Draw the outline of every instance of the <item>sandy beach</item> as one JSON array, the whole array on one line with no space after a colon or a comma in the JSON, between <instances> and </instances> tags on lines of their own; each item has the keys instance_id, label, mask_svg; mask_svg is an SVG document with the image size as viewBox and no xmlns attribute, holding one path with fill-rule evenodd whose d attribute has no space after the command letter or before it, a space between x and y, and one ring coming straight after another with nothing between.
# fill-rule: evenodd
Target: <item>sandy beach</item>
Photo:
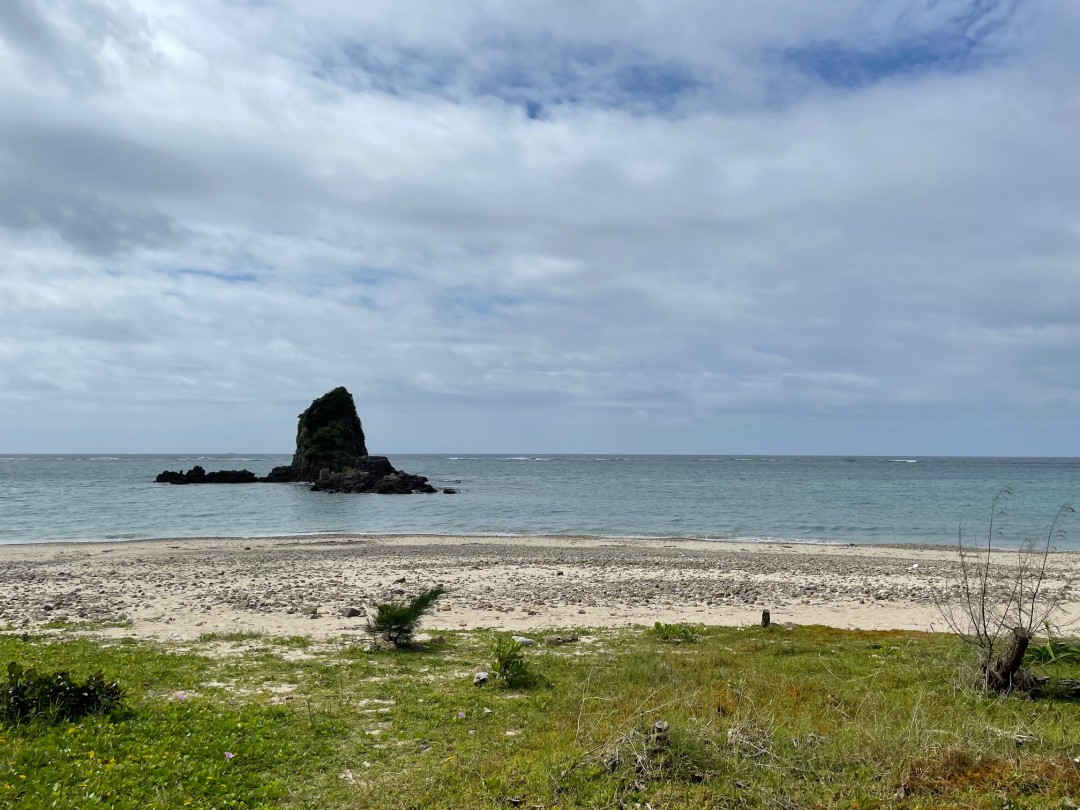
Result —
<instances>
[{"instance_id":1,"label":"sandy beach","mask_svg":"<svg viewBox=\"0 0 1080 810\"><path fill-rule=\"evenodd\" d=\"M0 626L25 630L63 623L117 624L96 632L168 640L194 638L209 632L252 632L275 636L303 635L319 638L364 633L364 614L377 602L409 595L440 582L451 591L425 625L431 629L495 628L515 631L670 622L741 625L759 622L762 609L770 609L773 621L867 629L945 629L932 594L956 567L956 549L927 546L847 546L718 542L675 539L614 539L573 537L327 536L181 539L91 544L0 545ZM1057 587L1080 574L1080 551L1052 554L1050 584ZM996 575L1004 581L1015 562L1016 552L995 552ZM1080 617L1080 595L1065 604L1064 620Z\"/></svg>"}]
</instances>

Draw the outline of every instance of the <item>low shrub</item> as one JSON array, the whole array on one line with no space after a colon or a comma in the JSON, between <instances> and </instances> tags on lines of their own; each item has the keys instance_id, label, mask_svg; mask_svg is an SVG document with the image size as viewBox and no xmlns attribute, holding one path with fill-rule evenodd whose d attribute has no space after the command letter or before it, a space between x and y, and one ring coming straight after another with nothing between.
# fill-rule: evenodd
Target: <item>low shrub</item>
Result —
<instances>
[{"instance_id":1,"label":"low shrub","mask_svg":"<svg viewBox=\"0 0 1080 810\"><path fill-rule=\"evenodd\" d=\"M93 674L84 682L80 683L65 672L42 674L33 669L24 669L19 663L11 662L7 668L7 681L0 695L0 722L14 724L40 718L52 722L77 720L88 715L106 714L119 707L124 697L118 682L107 682L100 671Z\"/></svg>"}]
</instances>

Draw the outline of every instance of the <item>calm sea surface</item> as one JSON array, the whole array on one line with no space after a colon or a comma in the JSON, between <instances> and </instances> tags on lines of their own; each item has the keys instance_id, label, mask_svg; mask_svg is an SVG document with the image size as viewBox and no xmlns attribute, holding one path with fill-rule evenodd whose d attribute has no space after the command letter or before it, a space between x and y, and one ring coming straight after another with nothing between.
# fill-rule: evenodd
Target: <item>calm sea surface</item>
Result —
<instances>
[{"instance_id":1,"label":"calm sea surface","mask_svg":"<svg viewBox=\"0 0 1080 810\"><path fill-rule=\"evenodd\" d=\"M158 471L202 465L208 470L246 468L261 475L290 458L276 455L230 455L48 456L0 456L0 543L198 536L245 536L317 532L578 534L873 543L953 543L962 520L966 535L982 536L993 495L1008 483L1015 491L1001 544L1014 544L1044 533L1060 504L1074 499L1080 505L1080 459L612 456L488 456L404 455L390 457L395 466L429 477L435 485L459 488L460 495L403 496L333 495L311 492L302 485L227 485L171 486L152 483ZM1080 548L1079 526L1058 548Z\"/></svg>"}]
</instances>

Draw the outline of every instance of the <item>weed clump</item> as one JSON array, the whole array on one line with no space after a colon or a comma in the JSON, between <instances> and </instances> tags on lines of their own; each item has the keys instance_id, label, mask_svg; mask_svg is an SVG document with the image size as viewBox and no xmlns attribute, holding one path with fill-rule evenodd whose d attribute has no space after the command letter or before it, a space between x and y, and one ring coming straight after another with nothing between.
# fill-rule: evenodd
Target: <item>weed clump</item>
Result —
<instances>
[{"instance_id":1,"label":"weed clump","mask_svg":"<svg viewBox=\"0 0 1080 810\"><path fill-rule=\"evenodd\" d=\"M667 624L657 621L654 626L651 632L660 641L666 643L695 643L697 640L697 635L693 627L687 624L677 623Z\"/></svg>"},{"instance_id":2,"label":"weed clump","mask_svg":"<svg viewBox=\"0 0 1080 810\"><path fill-rule=\"evenodd\" d=\"M7 681L0 695L0 723L12 725L39 718L52 722L60 722L77 720L89 715L107 714L121 705L123 694L118 682L107 682L100 671L93 674L84 682L80 683L65 672L47 674L25 669L18 663L12 662L7 665Z\"/></svg>"},{"instance_id":3,"label":"weed clump","mask_svg":"<svg viewBox=\"0 0 1080 810\"><path fill-rule=\"evenodd\" d=\"M1044 624L1046 635L1046 642L1032 642L1026 652L1025 662L1029 663L1050 664L1080 664L1080 640L1057 638L1053 636L1051 624L1048 620Z\"/></svg>"},{"instance_id":4,"label":"weed clump","mask_svg":"<svg viewBox=\"0 0 1080 810\"><path fill-rule=\"evenodd\" d=\"M527 685L531 680L531 674L528 669L523 650L524 646L509 636L498 636L495 641L492 648L492 656L494 672L501 683L512 688Z\"/></svg>"},{"instance_id":5,"label":"weed clump","mask_svg":"<svg viewBox=\"0 0 1080 810\"><path fill-rule=\"evenodd\" d=\"M689 725L673 730L667 721L658 720L650 726L635 728L618 738L611 747L602 753L604 769L617 779L620 806L628 806L631 795L644 793L652 783L683 783L698 784L710 781L715 775L721 753L718 745L710 736L708 729Z\"/></svg>"},{"instance_id":6,"label":"weed clump","mask_svg":"<svg viewBox=\"0 0 1080 810\"><path fill-rule=\"evenodd\" d=\"M410 601L394 601L377 605L375 617L368 620L367 626L368 632L375 636L381 637L397 648L406 647L410 645L423 617L432 611L438 599L447 593L447 589L440 585L422 592Z\"/></svg>"}]
</instances>

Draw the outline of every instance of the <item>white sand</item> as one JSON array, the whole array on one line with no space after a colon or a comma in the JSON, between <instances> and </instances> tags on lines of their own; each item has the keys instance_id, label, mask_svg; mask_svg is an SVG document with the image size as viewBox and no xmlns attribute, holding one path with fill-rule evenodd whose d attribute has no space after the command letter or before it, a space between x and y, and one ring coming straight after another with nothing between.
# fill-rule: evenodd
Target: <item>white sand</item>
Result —
<instances>
[{"instance_id":1,"label":"white sand","mask_svg":"<svg viewBox=\"0 0 1080 810\"><path fill-rule=\"evenodd\" d=\"M675 622L733 625L757 623L767 607L774 621L867 629L945 629L932 594L956 568L956 550L942 547L847 546L557 537L364 536L330 535L311 537L181 539L97 544L0 545L0 627L36 628L52 621L98 621L128 617L133 624L104 631L108 634L183 640L211 632L251 631L274 636L299 635L321 637L364 633L365 618L343 618L346 607L364 608L442 582L452 591L424 626L434 629L490 627L517 631ZM1059 586L1080 573L1080 551L1051 555L1051 584ZM1016 558L1014 551L994 554L998 577L1004 582ZM1065 606L1064 620L1080 618L1080 588ZM319 608L315 619L304 613L311 605Z\"/></svg>"}]
</instances>

